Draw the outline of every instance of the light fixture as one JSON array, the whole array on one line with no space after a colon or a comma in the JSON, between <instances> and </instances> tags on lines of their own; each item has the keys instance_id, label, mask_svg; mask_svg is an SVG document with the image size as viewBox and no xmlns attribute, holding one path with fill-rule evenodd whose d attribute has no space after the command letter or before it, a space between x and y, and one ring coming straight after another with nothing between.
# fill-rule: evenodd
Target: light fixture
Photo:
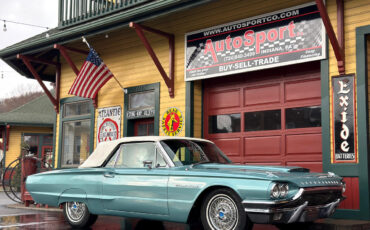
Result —
<instances>
[{"instance_id":1,"label":"light fixture","mask_svg":"<svg viewBox=\"0 0 370 230\"><path fill-rule=\"evenodd\" d=\"M4 22L3 31L6 32L7 30L6 23L5 19Z\"/></svg>"},{"instance_id":2,"label":"light fixture","mask_svg":"<svg viewBox=\"0 0 370 230\"><path fill-rule=\"evenodd\" d=\"M105 34L105 37L106 39L110 37L109 36L108 34Z\"/></svg>"}]
</instances>

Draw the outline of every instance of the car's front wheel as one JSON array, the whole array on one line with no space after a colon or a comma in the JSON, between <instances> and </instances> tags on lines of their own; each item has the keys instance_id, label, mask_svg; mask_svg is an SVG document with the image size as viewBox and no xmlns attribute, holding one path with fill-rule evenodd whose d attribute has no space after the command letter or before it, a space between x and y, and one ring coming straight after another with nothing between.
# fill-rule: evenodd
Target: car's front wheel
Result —
<instances>
[{"instance_id":1,"label":"car's front wheel","mask_svg":"<svg viewBox=\"0 0 370 230\"><path fill-rule=\"evenodd\" d=\"M232 191L228 189L218 189L209 193L206 197L202 205L201 210L201 220L203 225L206 230L239 230L243 229L247 230L251 230L253 226L242 206L242 202L239 196Z\"/></svg>"},{"instance_id":2,"label":"car's front wheel","mask_svg":"<svg viewBox=\"0 0 370 230\"><path fill-rule=\"evenodd\" d=\"M98 216L90 213L85 203L79 202L66 202L63 207L63 211L65 219L66 219L73 228L83 228L88 227L95 223L95 220L96 222Z\"/></svg>"}]
</instances>

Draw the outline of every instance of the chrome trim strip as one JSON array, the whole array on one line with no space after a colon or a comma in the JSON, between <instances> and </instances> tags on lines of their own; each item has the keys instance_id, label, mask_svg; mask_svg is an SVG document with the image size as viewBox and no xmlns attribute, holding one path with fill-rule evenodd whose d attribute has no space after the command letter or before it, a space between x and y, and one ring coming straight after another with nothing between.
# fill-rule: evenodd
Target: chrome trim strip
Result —
<instances>
[{"instance_id":1,"label":"chrome trim strip","mask_svg":"<svg viewBox=\"0 0 370 230\"><path fill-rule=\"evenodd\" d=\"M296 200L300 197L301 197L303 193L305 190L304 188L300 188L298 192L293 196L292 201Z\"/></svg>"},{"instance_id":2,"label":"chrome trim strip","mask_svg":"<svg viewBox=\"0 0 370 230\"><path fill-rule=\"evenodd\" d=\"M174 163L173 162L170 158L167 153L163 147L160 143L161 142L157 141L155 142L157 146L160 151L160 154L163 156L169 167L175 167Z\"/></svg>"},{"instance_id":3,"label":"chrome trim strip","mask_svg":"<svg viewBox=\"0 0 370 230\"><path fill-rule=\"evenodd\" d=\"M296 194L291 199L287 200L274 200L270 201L266 200L243 200L242 203L245 204L282 204L294 201L301 197L303 193L305 190L304 188L300 188Z\"/></svg>"}]
</instances>

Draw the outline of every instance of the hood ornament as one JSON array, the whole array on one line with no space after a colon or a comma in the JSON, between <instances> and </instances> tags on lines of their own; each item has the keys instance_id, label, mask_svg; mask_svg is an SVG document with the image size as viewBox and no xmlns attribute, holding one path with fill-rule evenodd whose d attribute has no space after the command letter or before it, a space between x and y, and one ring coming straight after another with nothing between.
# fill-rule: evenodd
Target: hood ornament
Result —
<instances>
[{"instance_id":1,"label":"hood ornament","mask_svg":"<svg viewBox=\"0 0 370 230\"><path fill-rule=\"evenodd\" d=\"M328 177L335 177L336 175L336 174L332 172L328 172Z\"/></svg>"}]
</instances>

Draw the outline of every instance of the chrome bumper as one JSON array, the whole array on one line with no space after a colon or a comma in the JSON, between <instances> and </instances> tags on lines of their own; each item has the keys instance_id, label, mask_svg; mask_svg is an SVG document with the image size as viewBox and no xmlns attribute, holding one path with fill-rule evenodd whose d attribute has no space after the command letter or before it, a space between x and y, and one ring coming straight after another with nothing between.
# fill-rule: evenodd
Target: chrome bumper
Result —
<instances>
[{"instance_id":1,"label":"chrome bumper","mask_svg":"<svg viewBox=\"0 0 370 230\"><path fill-rule=\"evenodd\" d=\"M309 191L302 189L291 200L275 201L249 201L247 200L243 201L243 205L248 215L252 222L256 223L267 224L289 223L300 222L308 222L313 221L317 219L326 218L333 214L336 209L341 201L345 198L341 195L334 200L329 203L321 205L310 205L309 201L305 200L304 194L311 191Z\"/></svg>"}]
</instances>

